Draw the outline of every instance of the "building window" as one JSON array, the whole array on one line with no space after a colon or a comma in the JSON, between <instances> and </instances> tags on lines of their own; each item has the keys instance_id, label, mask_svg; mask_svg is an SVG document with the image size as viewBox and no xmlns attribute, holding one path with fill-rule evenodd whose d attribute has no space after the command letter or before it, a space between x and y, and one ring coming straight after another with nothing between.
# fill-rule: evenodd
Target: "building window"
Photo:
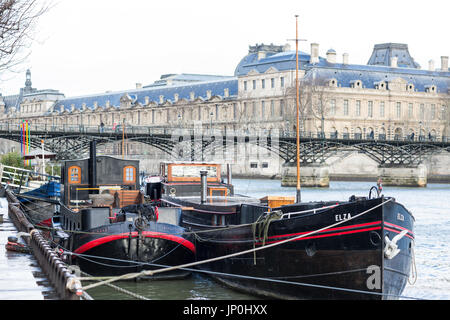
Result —
<instances>
[{"instance_id":1,"label":"building window","mask_svg":"<svg viewBox=\"0 0 450 320\"><path fill-rule=\"evenodd\" d=\"M201 108L199 105L198 110L198 120L201 120Z\"/></svg>"},{"instance_id":2,"label":"building window","mask_svg":"<svg viewBox=\"0 0 450 320\"><path fill-rule=\"evenodd\" d=\"M252 80L253 90L257 89L256 88L256 80Z\"/></svg>"},{"instance_id":3,"label":"building window","mask_svg":"<svg viewBox=\"0 0 450 320\"><path fill-rule=\"evenodd\" d=\"M280 86L283 88L285 84L284 77L281 77L280 80Z\"/></svg>"},{"instance_id":4,"label":"building window","mask_svg":"<svg viewBox=\"0 0 450 320\"><path fill-rule=\"evenodd\" d=\"M384 117L385 115L385 104L382 100L382 102L380 102L380 117Z\"/></svg>"},{"instance_id":5,"label":"building window","mask_svg":"<svg viewBox=\"0 0 450 320\"><path fill-rule=\"evenodd\" d=\"M216 116L216 120L220 119L219 118L219 106L217 103L215 106Z\"/></svg>"},{"instance_id":6,"label":"building window","mask_svg":"<svg viewBox=\"0 0 450 320\"><path fill-rule=\"evenodd\" d=\"M434 120L436 116L436 106L437 105L433 104L431 106L431 120Z\"/></svg>"},{"instance_id":7,"label":"building window","mask_svg":"<svg viewBox=\"0 0 450 320\"><path fill-rule=\"evenodd\" d=\"M244 81L243 83L244 87L244 91L247 91L247 81Z\"/></svg>"},{"instance_id":8,"label":"building window","mask_svg":"<svg viewBox=\"0 0 450 320\"><path fill-rule=\"evenodd\" d=\"M237 117L237 104L235 103L233 103L233 119L236 119Z\"/></svg>"},{"instance_id":9,"label":"building window","mask_svg":"<svg viewBox=\"0 0 450 320\"><path fill-rule=\"evenodd\" d=\"M261 82L262 89L265 89L265 79L262 79Z\"/></svg>"},{"instance_id":10,"label":"building window","mask_svg":"<svg viewBox=\"0 0 450 320\"><path fill-rule=\"evenodd\" d=\"M247 114L247 102L244 102L243 105L243 111L242 112L243 116L246 116Z\"/></svg>"},{"instance_id":11,"label":"building window","mask_svg":"<svg viewBox=\"0 0 450 320\"><path fill-rule=\"evenodd\" d=\"M265 101L262 101L261 104L261 117L264 118L265 116Z\"/></svg>"},{"instance_id":12,"label":"building window","mask_svg":"<svg viewBox=\"0 0 450 320\"><path fill-rule=\"evenodd\" d=\"M361 114L361 102L360 100L356 100L356 116L360 116Z\"/></svg>"},{"instance_id":13,"label":"building window","mask_svg":"<svg viewBox=\"0 0 450 320\"><path fill-rule=\"evenodd\" d=\"M401 116L401 102L397 102L396 105L396 114L397 118L400 118Z\"/></svg>"},{"instance_id":14,"label":"building window","mask_svg":"<svg viewBox=\"0 0 450 320\"><path fill-rule=\"evenodd\" d=\"M252 105L252 115L255 116L256 116L256 102L253 102Z\"/></svg>"},{"instance_id":15,"label":"building window","mask_svg":"<svg viewBox=\"0 0 450 320\"><path fill-rule=\"evenodd\" d=\"M335 115L336 113L336 100L332 99L331 101L330 99L330 113L331 115Z\"/></svg>"},{"instance_id":16,"label":"building window","mask_svg":"<svg viewBox=\"0 0 450 320\"><path fill-rule=\"evenodd\" d=\"M136 179L136 168L132 166L125 166L124 169L123 182L126 184L135 183Z\"/></svg>"},{"instance_id":17,"label":"building window","mask_svg":"<svg viewBox=\"0 0 450 320\"><path fill-rule=\"evenodd\" d=\"M368 117L371 118L373 117L373 101L368 101Z\"/></svg>"},{"instance_id":18,"label":"building window","mask_svg":"<svg viewBox=\"0 0 450 320\"><path fill-rule=\"evenodd\" d=\"M69 178L69 184L80 184L81 182L81 168L78 166L72 166L68 168Z\"/></svg>"},{"instance_id":19,"label":"building window","mask_svg":"<svg viewBox=\"0 0 450 320\"><path fill-rule=\"evenodd\" d=\"M420 104L420 116L421 120L424 120L425 116L425 109L424 104Z\"/></svg>"},{"instance_id":20,"label":"building window","mask_svg":"<svg viewBox=\"0 0 450 320\"><path fill-rule=\"evenodd\" d=\"M347 116L349 115L349 104L348 100L344 100L344 104L343 109L344 115Z\"/></svg>"},{"instance_id":21,"label":"building window","mask_svg":"<svg viewBox=\"0 0 450 320\"><path fill-rule=\"evenodd\" d=\"M284 114L284 100L280 100L280 116L283 116Z\"/></svg>"},{"instance_id":22,"label":"building window","mask_svg":"<svg viewBox=\"0 0 450 320\"><path fill-rule=\"evenodd\" d=\"M271 88L275 88L275 79L273 78L271 78Z\"/></svg>"},{"instance_id":23,"label":"building window","mask_svg":"<svg viewBox=\"0 0 450 320\"><path fill-rule=\"evenodd\" d=\"M253 162L251 163L250 164L250 168L257 168L258 166L258 164L254 162Z\"/></svg>"},{"instance_id":24,"label":"building window","mask_svg":"<svg viewBox=\"0 0 450 320\"><path fill-rule=\"evenodd\" d=\"M414 104L410 103L408 105L408 117L411 119L413 116L413 105Z\"/></svg>"},{"instance_id":25,"label":"building window","mask_svg":"<svg viewBox=\"0 0 450 320\"><path fill-rule=\"evenodd\" d=\"M262 168L268 168L268 163L267 162L263 162L262 164Z\"/></svg>"},{"instance_id":26,"label":"building window","mask_svg":"<svg viewBox=\"0 0 450 320\"><path fill-rule=\"evenodd\" d=\"M275 116L275 104L274 100L271 100L270 113L272 117Z\"/></svg>"}]
</instances>

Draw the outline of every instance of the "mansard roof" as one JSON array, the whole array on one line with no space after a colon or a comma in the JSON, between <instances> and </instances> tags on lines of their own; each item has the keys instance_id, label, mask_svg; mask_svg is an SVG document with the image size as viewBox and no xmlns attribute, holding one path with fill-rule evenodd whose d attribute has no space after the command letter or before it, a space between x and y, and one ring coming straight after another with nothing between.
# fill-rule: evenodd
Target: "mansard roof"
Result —
<instances>
[{"instance_id":1,"label":"mansard roof","mask_svg":"<svg viewBox=\"0 0 450 320\"><path fill-rule=\"evenodd\" d=\"M407 44L395 43L385 43L383 44L377 44L375 45L371 56L367 64L369 65L373 65L390 66L391 58L396 57L398 58L397 64L399 67L420 69L420 65L414 61L409 52Z\"/></svg>"},{"instance_id":2,"label":"mansard roof","mask_svg":"<svg viewBox=\"0 0 450 320\"><path fill-rule=\"evenodd\" d=\"M295 61L296 53L295 51L285 51L287 52L274 53L270 52L266 53L264 58L258 59L258 53L250 53L241 60L235 70L235 76L240 76L247 75L251 70L255 70L261 73L265 73L269 68L273 67L280 71L291 70L295 69L296 65ZM303 69L305 65L309 63L310 55L304 52L299 51L299 68ZM323 58L319 58L322 62Z\"/></svg>"},{"instance_id":3,"label":"mansard roof","mask_svg":"<svg viewBox=\"0 0 450 320\"><path fill-rule=\"evenodd\" d=\"M163 97L164 102L175 103L175 94L178 94L178 100L184 99L191 100L191 93L193 93L195 98L199 97L206 101L207 97L207 91L211 91L211 96L219 96L224 97L225 89L228 89L229 97L237 96L238 88L238 80L234 77L226 77L226 80L207 81L178 85L149 87L138 89L127 90L75 97L70 97L57 101L52 109L61 111L61 106L68 110L72 104L78 110L84 103L88 109L93 109L95 104L104 108L108 101L110 106L120 107L120 99L125 95L129 96L133 104L137 104L146 105L146 97L148 97L149 103L155 103L160 104L160 97Z\"/></svg>"},{"instance_id":4,"label":"mansard roof","mask_svg":"<svg viewBox=\"0 0 450 320\"><path fill-rule=\"evenodd\" d=\"M372 55L367 65L335 63L331 63L324 58L319 56L316 63L310 63L311 58L310 54L303 52L299 52L299 68L304 70L309 74L315 73L318 76L328 79L336 79L340 87L350 87L352 81L361 80L363 88L375 88L376 83L382 81L388 82L397 78L401 78L414 85L414 89L418 91L425 91L427 85L436 85L438 92L448 92L449 86L450 72L439 70L433 71L421 70L419 66L410 55L406 44L390 43L375 45ZM271 68L281 71L290 70L295 70L296 66L296 55L295 51L285 51L276 53L272 52L265 53L265 57L258 59L258 54L251 50L248 55L243 58L238 65L235 72L235 76L243 76L257 72L262 74ZM390 67L390 59L395 56L398 58L397 67Z\"/></svg>"},{"instance_id":5,"label":"mansard roof","mask_svg":"<svg viewBox=\"0 0 450 320\"><path fill-rule=\"evenodd\" d=\"M325 79L336 79L338 87L350 87L352 81L361 80L363 88L374 89L376 84L383 81L388 83L395 79L400 78L405 80L409 84L413 84L416 91L424 92L428 85L436 85L437 92L447 93L449 89L450 72L431 71L405 68L395 68L380 66L357 65L332 64L327 63L318 65L307 72L307 77L313 74L317 77Z\"/></svg>"}]
</instances>

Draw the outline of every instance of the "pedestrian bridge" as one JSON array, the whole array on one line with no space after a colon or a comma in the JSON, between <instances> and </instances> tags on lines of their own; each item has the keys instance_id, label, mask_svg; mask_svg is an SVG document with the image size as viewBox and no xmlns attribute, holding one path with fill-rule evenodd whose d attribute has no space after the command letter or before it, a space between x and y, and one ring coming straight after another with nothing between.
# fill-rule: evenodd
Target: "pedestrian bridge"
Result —
<instances>
[{"instance_id":1,"label":"pedestrian bridge","mask_svg":"<svg viewBox=\"0 0 450 320\"><path fill-rule=\"evenodd\" d=\"M55 153L58 160L79 158L88 154L90 140L96 140L97 144L116 143L121 141L138 142L152 146L180 160L201 161L207 153L212 151L216 154L231 149L235 152L238 147L247 144L260 146L279 156L286 163L295 162L297 153L296 144L296 133L291 131L265 130L258 131L240 130L219 130L200 127L182 128L143 126L97 126L61 125L57 126L34 124L29 126L29 145L33 148L42 148L42 140L46 150ZM367 155L381 166L392 167L416 166L420 164L430 155L444 151L450 151L450 137L439 137L381 136L375 138L371 135L364 136L356 134L318 133L300 132L300 157L302 165L323 164L330 157L343 150L353 150ZM24 133L19 125L12 125L3 122L0 126L0 138L6 139L20 143L24 142Z\"/></svg>"}]
</instances>

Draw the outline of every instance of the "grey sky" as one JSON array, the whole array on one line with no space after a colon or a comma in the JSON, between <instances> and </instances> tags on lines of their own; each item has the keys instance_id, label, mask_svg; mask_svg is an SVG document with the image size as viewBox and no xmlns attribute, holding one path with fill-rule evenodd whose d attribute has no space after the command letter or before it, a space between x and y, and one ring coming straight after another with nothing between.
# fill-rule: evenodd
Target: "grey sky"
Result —
<instances>
[{"instance_id":1,"label":"grey sky","mask_svg":"<svg viewBox=\"0 0 450 320\"><path fill-rule=\"evenodd\" d=\"M0 84L0 92L4 95L17 93L25 81L25 71L28 67L32 72L33 87L40 89L58 89L68 97L79 95L134 88L137 82L146 85L158 79L162 73L196 73L226 75L233 75L235 67L248 50L248 46L258 43L286 44L287 39L295 38L295 14L299 15L299 37L308 40L300 43L300 50L310 52L310 42L319 42L321 56L330 48L336 49L339 63L344 52L349 53L350 63L366 64L375 43L396 42L408 44L411 55L425 70L428 66L428 60L434 59L436 68L440 67L440 55L450 55L449 27L450 1L440 0L382 0L372 1L342 0L338 1L242 0L213 1L197 0L184 1L102 0L55 0L55 6L40 21L30 57L21 67L23 72L16 74L3 74Z\"/></svg>"}]
</instances>

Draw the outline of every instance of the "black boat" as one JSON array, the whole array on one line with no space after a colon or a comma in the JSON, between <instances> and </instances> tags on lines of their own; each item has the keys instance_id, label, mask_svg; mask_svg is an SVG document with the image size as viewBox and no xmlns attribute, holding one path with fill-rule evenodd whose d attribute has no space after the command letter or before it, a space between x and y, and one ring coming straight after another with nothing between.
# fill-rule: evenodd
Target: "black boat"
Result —
<instances>
[{"instance_id":1,"label":"black boat","mask_svg":"<svg viewBox=\"0 0 450 320\"><path fill-rule=\"evenodd\" d=\"M193 243L193 237L180 224L181 209L159 208L144 202L144 196L140 191L139 174L139 161L96 155L96 144L94 140L90 147L90 158L64 161L61 170L61 199L56 202L52 199L21 194L17 195L18 198L31 198L35 201L56 203L58 208L50 220L42 221L40 225L47 225L51 231L47 234L68 263L78 265L82 271L94 276L112 276L145 270L151 270L195 261L196 248ZM176 278L188 276L191 272L180 270L165 272L151 278Z\"/></svg>"},{"instance_id":2,"label":"black boat","mask_svg":"<svg viewBox=\"0 0 450 320\"><path fill-rule=\"evenodd\" d=\"M164 163L161 172L161 182L147 185L147 192L152 191L154 197L160 194L162 206L182 208L182 225L197 232L196 248L198 261L227 256L228 258L198 265L197 268L211 272L216 279L234 288L250 293L273 298L298 299L395 299L401 295L410 274L414 236L413 231L414 218L408 210L394 199L380 195L376 186L367 197L351 196L348 201L306 202L295 203L294 197L268 197L257 199L234 194L230 171L227 183L221 182L221 165L202 163Z\"/></svg>"}]
</instances>

